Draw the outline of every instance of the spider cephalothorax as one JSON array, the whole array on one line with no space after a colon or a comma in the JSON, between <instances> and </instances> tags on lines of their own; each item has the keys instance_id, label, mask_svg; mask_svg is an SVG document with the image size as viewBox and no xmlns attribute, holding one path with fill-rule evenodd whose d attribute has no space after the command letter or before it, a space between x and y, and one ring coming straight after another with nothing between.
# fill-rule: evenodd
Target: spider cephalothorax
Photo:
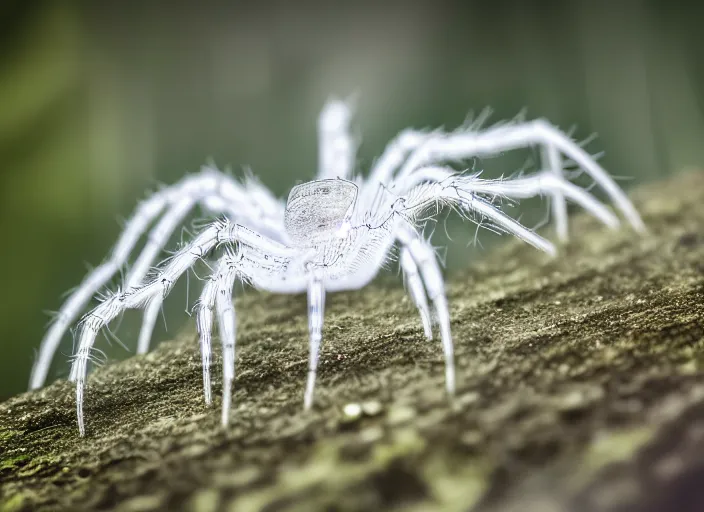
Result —
<instances>
[{"instance_id":1,"label":"spider cephalothorax","mask_svg":"<svg viewBox=\"0 0 704 512\"><path fill-rule=\"evenodd\" d=\"M312 181L298 185L291 190L286 205L284 217L284 225L291 242L302 247L309 247L324 243L338 235L344 224L349 221L358 193L358 187L352 182L339 178Z\"/></svg>"},{"instance_id":2,"label":"spider cephalothorax","mask_svg":"<svg viewBox=\"0 0 704 512\"><path fill-rule=\"evenodd\" d=\"M127 308L145 308L137 352L147 352L158 312L175 281L200 259L219 255L212 274L205 284L195 309L201 349L205 402L211 404L210 362L213 320L216 316L223 353L223 391L222 424L228 423L235 366L235 316L232 295L236 280L256 288L278 293L307 293L309 324L309 369L304 398L304 408L311 408L321 342L326 291L358 289L370 282L389 258L392 247L398 247L399 263L410 295L419 312L425 336L432 338L433 323L437 324L444 353L447 393L455 392L453 348L449 313L441 271L434 249L421 234L424 223L448 205L470 220L514 235L552 255L555 246L500 210L498 200L549 195L559 238L567 238L566 199L579 204L611 228L618 227L619 219L590 193L566 179L564 156L601 186L634 229L643 230L641 218L620 188L583 148L546 121L510 122L483 129L478 122L450 132L404 130L389 144L366 178L353 175L357 147L350 133L351 105L337 99L326 104L319 118L320 159L317 180L294 186L285 205L250 175L242 183L208 166L151 196L141 204L127 224L109 259L94 270L67 300L43 340L30 382L32 389L42 385L61 338L94 294L122 268L141 236L155 223L139 256L126 274L123 291L112 293L81 319L70 379L75 382L78 423L81 436L85 432L82 409L84 385L92 348L98 332ZM443 164L534 145L542 148L542 168L535 174L508 179L480 179L478 175L468 175ZM151 268L170 236L192 208L199 205L220 217L159 267Z\"/></svg>"}]
</instances>

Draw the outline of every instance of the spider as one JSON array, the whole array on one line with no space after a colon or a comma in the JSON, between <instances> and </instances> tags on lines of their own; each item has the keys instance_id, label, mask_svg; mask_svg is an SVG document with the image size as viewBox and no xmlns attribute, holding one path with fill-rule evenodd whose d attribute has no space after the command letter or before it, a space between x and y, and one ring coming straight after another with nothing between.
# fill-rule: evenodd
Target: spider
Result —
<instances>
[{"instance_id":1,"label":"spider","mask_svg":"<svg viewBox=\"0 0 704 512\"><path fill-rule=\"evenodd\" d=\"M525 121L518 119L483 128L484 116L453 131L403 130L390 142L365 178L355 174L357 143L350 130L354 101L332 98L324 106L318 118L319 169L315 180L294 186L284 204L249 172L241 182L209 166L155 193L138 205L107 260L86 277L62 306L42 342L31 376L30 388L41 388L60 340L95 293L122 268L141 236L155 223L139 256L126 274L123 289L109 294L80 320L69 380L75 382L77 420L81 437L85 434L83 403L87 368L97 333L128 308L145 309L137 353L147 352L157 315L176 280L200 260L219 250L220 254L195 306L206 405L211 403L211 343L215 316L222 347L223 358L222 425L228 425L235 368L236 317L232 299L234 285L237 280L259 290L288 294L307 292L309 343L308 373L303 400L305 410L312 406L321 343L326 292L362 289L395 253L409 294L419 313L424 335L430 340L436 323L444 354L446 392L451 395L455 389L455 371L449 312L441 269L434 249L423 235L423 225L448 206L465 218L513 235L553 256L556 246L501 211L499 201L548 195L559 239L568 238L567 200L575 202L612 229L620 224L615 214L586 190L572 183L565 172L569 162L590 176L607 194L621 214L638 231L645 230L640 216L622 190L581 146L545 120ZM536 173L503 179L483 179L477 174L457 171L446 163L493 156L505 151L530 147L541 148L541 169ZM152 268L153 262L187 214L198 204L214 216L220 216L159 266Z\"/></svg>"}]
</instances>

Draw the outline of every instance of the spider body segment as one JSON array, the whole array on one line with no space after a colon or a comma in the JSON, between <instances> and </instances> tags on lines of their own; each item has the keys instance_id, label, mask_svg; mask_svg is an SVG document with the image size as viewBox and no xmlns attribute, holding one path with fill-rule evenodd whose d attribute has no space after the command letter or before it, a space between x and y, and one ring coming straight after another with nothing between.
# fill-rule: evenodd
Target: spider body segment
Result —
<instances>
[{"instance_id":1,"label":"spider body segment","mask_svg":"<svg viewBox=\"0 0 704 512\"><path fill-rule=\"evenodd\" d=\"M566 199L577 203L612 229L619 225L619 217L587 191L570 182L564 172L565 157L593 178L635 230L644 230L640 216L622 191L588 153L562 132L543 121L505 123L482 129L480 121L451 132L403 130L387 147L366 178L354 174L357 145L349 130L353 107L346 101L330 100L319 115L319 169L316 180L294 186L285 204L250 175L241 182L208 166L141 202L108 259L91 273L63 305L44 339L31 376L30 388L42 387L59 341L95 293L124 265L141 236L151 228L143 249L125 276L123 289L112 293L80 320L70 377L75 383L79 433L84 436L83 398L87 369L96 335L127 308L145 309L137 353L147 352L157 315L176 280L202 258L218 257L195 307L201 350L205 402L211 404L211 340L216 319L223 353L223 386L222 425L229 422L232 387L235 376L236 317L232 298L235 281L275 293L308 293L309 360L303 407L311 408L321 343L326 292L360 289L372 280L397 246L399 263L408 292L419 313L425 336L430 340L436 323L444 355L447 393L454 393L455 377L450 318L441 269L433 247L422 235L423 224L447 205L469 220L491 224L495 229L513 235L550 254L556 253L554 245L500 210L499 199L517 199L541 195L549 195L559 238L567 238ZM530 146L541 147L543 168L534 174L508 179L484 179L458 171L444 164ZM154 261L185 216L197 205L220 217L162 264L152 269Z\"/></svg>"}]
</instances>

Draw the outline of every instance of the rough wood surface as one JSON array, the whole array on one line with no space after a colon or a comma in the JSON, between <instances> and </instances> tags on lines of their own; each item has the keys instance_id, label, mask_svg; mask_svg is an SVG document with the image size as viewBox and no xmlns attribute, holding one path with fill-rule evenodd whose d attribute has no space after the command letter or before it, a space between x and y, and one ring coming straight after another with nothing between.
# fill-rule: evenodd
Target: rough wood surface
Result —
<instances>
[{"instance_id":1,"label":"rough wood surface","mask_svg":"<svg viewBox=\"0 0 704 512\"><path fill-rule=\"evenodd\" d=\"M194 335L162 344L152 353L99 369L90 376L86 399L87 438L78 438L71 385L63 380L0 404L0 510L100 510L287 511L396 509L401 510L704 510L704 272L704 173L689 173L636 190L633 196L651 232L642 239L627 229L610 233L581 215L571 223L572 240L553 261L527 246L511 242L492 252L484 262L454 276L449 291L458 366L458 394L452 402L444 394L442 353L438 341L425 341L416 312L399 286L373 286L360 292L329 295L315 411L301 411L307 354L305 298L250 293L237 301L240 323L233 423L227 432L219 428L219 400L209 409L203 404L199 353ZM215 397L220 392L215 369Z\"/></svg>"}]
</instances>

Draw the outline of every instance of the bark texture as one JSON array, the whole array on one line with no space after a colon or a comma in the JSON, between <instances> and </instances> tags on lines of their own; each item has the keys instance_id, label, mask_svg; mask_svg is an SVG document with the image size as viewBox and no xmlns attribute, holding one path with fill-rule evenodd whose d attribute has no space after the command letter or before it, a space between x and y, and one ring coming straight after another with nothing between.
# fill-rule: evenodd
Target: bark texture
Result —
<instances>
[{"instance_id":1,"label":"bark texture","mask_svg":"<svg viewBox=\"0 0 704 512\"><path fill-rule=\"evenodd\" d=\"M704 221L704 173L688 173L637 190L632 194L651 232L642 238L628 229L612 233L579 214L571 220L572 239L553 260L518 242L509 242L466 271L454 274L448 287L458 370L458 395L450 402L444 392L442 352L438 340L425 341L416 312L400 286L375 285L359 292L329 295L315 409L304 414L301 403L307 364L307 328L304 298L250 293L236 301L240 327L232 427L220 429L219 398L210 409L203 404L200 359L196 337L190 332L148 354L102 368L90 375L85 403L88 437L79 439L75 420L73 387L63 380L0 404L0 511L69 510L313 511L318 510L578 510L704 510ZM214 359L214 396L219 396L219 358Z\"/></svg>"}]
</instances>

